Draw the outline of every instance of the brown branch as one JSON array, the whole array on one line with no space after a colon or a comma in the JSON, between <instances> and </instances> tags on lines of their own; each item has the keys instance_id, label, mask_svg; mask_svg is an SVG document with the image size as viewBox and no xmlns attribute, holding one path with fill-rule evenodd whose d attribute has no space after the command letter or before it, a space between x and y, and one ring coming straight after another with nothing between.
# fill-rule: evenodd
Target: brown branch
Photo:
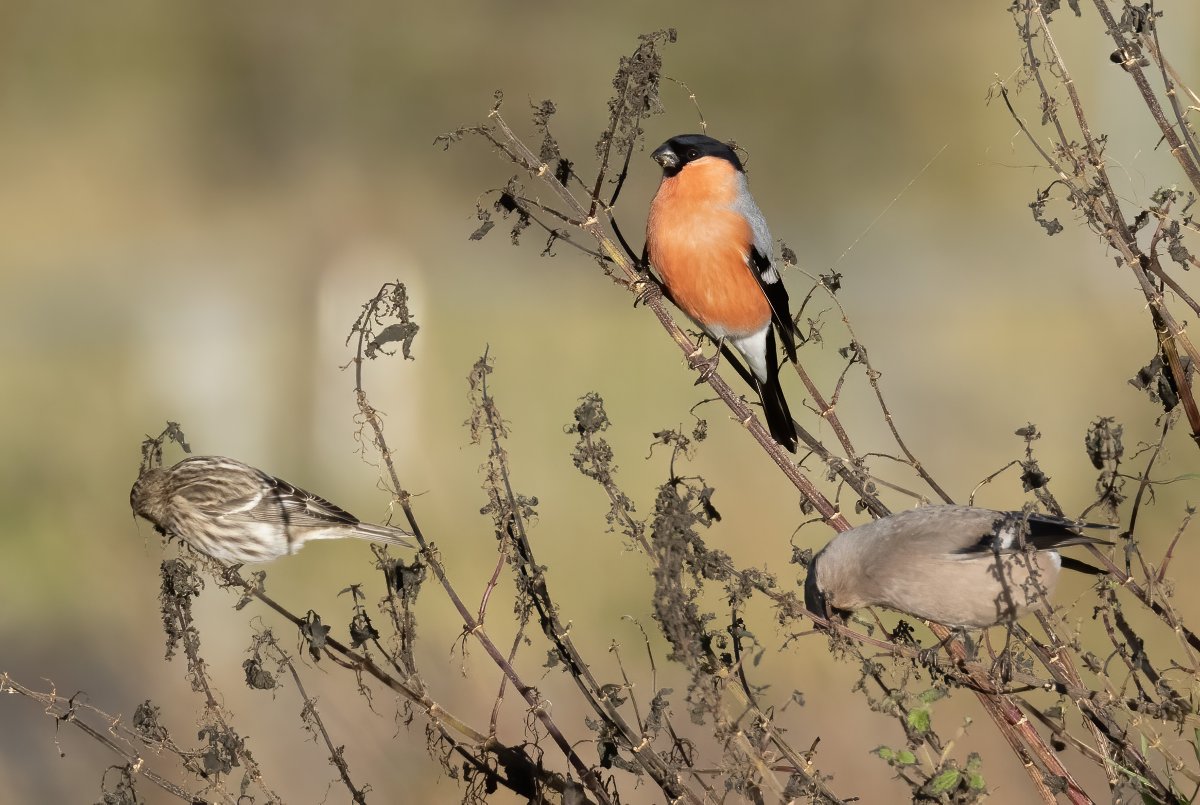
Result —
<instances>
[{"instance_id":1,"label":"brown branch","mask_svg":"<svg viewBox=\"0 0 1200 805\"><path fill-rule=\"evenodd\" d=\"M129 771L146 779L168 794L186 803L194 803L197 796L159 775L146 765L146 758L136 751L125 749L110 736L121 733L127 743L141 738L120 724L121 716L111 716L90 705L84 705L60 696L54 691L44 693L32 690L15 681L5 672L0 677L0 694L16 694L37 702L43 707L43 712L58 724L68 723L119 756L124 760ZM78 711L82 707L87 707L109 723L105 731L98 730L80 718ZM220 791L228 802L232 803L234 798L226 792ZM183 760L183 756L175 749L171 750Z\"/></svg>"},{"instance_id":2,"label":"brown branch","mask_svg":"<svg viewBox=\"0 0 1200 805\"><path fill-rule=\"evenodd\" d=\"M1021 30L1026 46L1026 65L1040 90L1044 116L1055 126L1063 153L1072 158L1073 170L1068 174L1037 140L1013 107L1006 87L1000 84L1000 93L1010 113L1017 122L1026 138L1058 176L1058 180L1069 190L1072 200L1087 216L1090 226L1107 240L1111 247L1121 254L1124 262L1133 273L1151 310L1155 328L1189 418L1193 439L1200 447L1200 410L1191 394L1190 384L1183 372L1175 345L1181 345L1196 365L1200 365L1200 354L1167 308L1161 292L1148 279L1145 267L1149 260L1140 250L1121 210L1121 206L1105 169L1101 148L1093 136L1072 78L1054 40L1039 0L1025 0L1022 10L1026 20ZM1056 110L1056 103L1042 77L1039 60L1033 51L1033 26L1035 19L1044 37L1058 80L1066 87L1086 151L1086 159L1075 158L1073 142L1068 138ZM1086 185L1099 189L1099 195L1089 192L1080 184L1087 170L1095 171L1097 177ZM1111 15L1104 9L1112 33L1119 38ZM1097 6L1103 8L1103 0L1097 0Z\"/></svg>"},{"instance_id":3,"label":"brown branch","mask_svg":"<svg viewBox=\"0 0 1200 805\"><path fill-rule=\"evenodd\" d=\"M825 288L827 294L840 313L842 322L850 336L852 346L856 352L856 359L863 364L868 381L872 388L878 405L894 441L903 453L909 464L936 495L945 503L949 504L954 502L950 495L944 491L914 454L900 434L894 418L885 400L880 382L881 373L872 366L866 346L858 337L851 323L848 313L835 294L831 293L825 283L808 275L820 287Z\"/></svg>"},{"instance_id":4,"label":"brown branch","mask_svg":"<svg viewBox=\"0 0 1200 805\"><path fill-rule=\"evenodd\" d=\"M572 789L572 785L555 772L537 766L527 759L520 748L507 746L496 739L476 729L431 698L420 686L420 679L401 680L394 677L372 660L369 655L351 649L330 635L326 635L324 642L324 655L357 672L365 673L422 710L439 733L463 759L479 772L487 775L520 795L529 793L526 780L511 779L499 774L473 755L451 734L452 730L473 743L480 751L494 755L515 768L524 776L535 779L552 790L563 792ZM295 614L271 598L259 587L242 578L237 569L201 554L199 560L209 565L214 576L226 586L238 588L244 595L255 598L295 626L299 631L306 623L306 619ZM589 801L584 798L580 805Z\"/></svg>"},{"instance_id":5,"label":"brown branch","mask_svg":"<svg viewBox=\"0 0 1200 805\"><path fill-rule=\"evenodd\" d=\"M500 445L502 428L498 411L487 389L486 370L480 379L480 390L486 426L492 443L491 455L497 462L507 504L506 518L510 524L507 536L513 541L522 572L530 582L529 592L543 622L543 630L559 652L581 692L597 714L620 731L628 748L640 765L674 801L686 800L700 805L700 798L683 784L678 775L649 745L649 741L627 723L609 696L604 693L570 636L569 627L562 622L550 596L546 579L535 559L511 483L507 463Z\"/></svg>"},{"instance_id":6,"label":"brown branch","mask_svg":"<svg viewBox=\"0 0 1200 805\"><path fill-rule=\"evenodd\" d=\"M317 710L315 701L309 696L291 658L287 656L272 638L270 644L278 655L279 662L288 670L304 703L301 716L311 716L328 751L331 763L337 768L340 778L350 793L353 802L365 805L365 789L356 788L351 779L348 765L344 757L343 747L335 746Z\"/></svg>"},{"instance_id":7,"label":"brown branch","mask_svg":"<svg viewBox=\"0 0 1200 805\"><path fill-rule=\"evenodd\" d=\"M1178 134L1167 119L1153 89L1150 85L1141 66L1135 58L1121 63L1125 70L1133 79L1146 106L1169 146L1171 153L1176 159L1195 190L1200 193L1200 168L1180 139ZM1128 49L1126 40L1120 32L1120 28L1105 0L1094 0L1094 4L1109 34L1120 52L1125 53ZM1074 92L1073 87L1068 86L1069 91Z\"/></svg>"},{"instance_id":8,"label":"brown branch","mask_svg":"<svg viewBox=\"0 0 1200 805\"><path fill-rule=\"evenodd\" d=\"M577 754L550 715L535 688L525 683L464 603L450 581L435 552L431 549L420 528L411 504L409 494L400 483L384 437L381 422L361 386L355 389L360 412L373 430L376 444L388 470L397 497L411 530L421 546L422 556L429 565L463 622L466 633L477 641L530 707L533 715L547 732L587 787L600 803L612 803L608 793L598 776ZM489 740L484 746L491 746L494 742Z\"/></svg>"}]
</instances>

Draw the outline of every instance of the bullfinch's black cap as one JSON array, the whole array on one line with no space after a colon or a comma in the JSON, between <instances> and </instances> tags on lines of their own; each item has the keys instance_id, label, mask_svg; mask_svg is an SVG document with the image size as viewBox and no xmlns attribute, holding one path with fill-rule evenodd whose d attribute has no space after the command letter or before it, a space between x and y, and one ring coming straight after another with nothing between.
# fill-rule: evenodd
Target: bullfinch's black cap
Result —
<instances>
[{"instance_id":1,"label":"bullfinch's black cap","mask_svg":"<svg viewBox=\"0 0 1200 805\"><path fill-rule=\"evenodd\" d=\"M687 163L706 157L716 157L728 161L740 172L744 172L743 166L734 150L727 144L705 135L697 134L687 134L673 137L665 142L652 153L652 158L661 165L666 176L675 176Z\"/></svg>"}]
</instances>

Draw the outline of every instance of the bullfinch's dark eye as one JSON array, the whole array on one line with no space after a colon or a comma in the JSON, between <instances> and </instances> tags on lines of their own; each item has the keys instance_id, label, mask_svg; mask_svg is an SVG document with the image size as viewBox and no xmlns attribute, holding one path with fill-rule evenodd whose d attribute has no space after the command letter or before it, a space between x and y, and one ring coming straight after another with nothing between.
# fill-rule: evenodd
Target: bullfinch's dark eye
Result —
<instances>
[{"instance_id":1,"label":"bullfinch's dark eye","mask_svg":"<svg viewBox=\"0 0 1200 805\"><path fill-rule=\"evenodd\" d=\"M686 158L689 160L693 160L698 159L700 155L697 149L693 148L687 151Z\"/></svg>"}]
</instances>

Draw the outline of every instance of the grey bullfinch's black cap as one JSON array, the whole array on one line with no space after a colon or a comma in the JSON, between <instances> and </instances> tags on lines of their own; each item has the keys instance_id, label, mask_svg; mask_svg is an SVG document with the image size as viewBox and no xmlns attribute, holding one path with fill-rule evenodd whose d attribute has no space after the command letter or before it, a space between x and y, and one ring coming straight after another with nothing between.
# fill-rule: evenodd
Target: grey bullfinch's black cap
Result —
<instances>
[{"instance_id":1,"label":"grey bullfinch's black cap","mask_svg":"<svg viewBox=\"0 0 1200 805\"><path fill-rule=\"evenodd\" d=\"M687 163L706 157L715 157L729 161L739 172L745 172L742 164L734 150L727 144L705 135L697 134L686 134L673 137L665 142L652 152L651 156L663 169L667 176L676 175Z\"/></svg>"},{"instance_id":2,"label":"grey bullfinch's black cap","mask_svg":"<svg viewBox=\"0 0 1200 805\"><path fill-rule=\"evenodd\" d=\"M981 628L1013 620L1032 609L1047 604L1064 562L1056 549L1071 545L1112 543L1081 533L1084 528L1111 528L1046 515L949 505L922 507L882 518L837 535L810 563L804 590L807 609L821 616L873 606L882 606L949 626ZM1072 560L1071 568L1100 572L1083 563Z\"/></svg>"}]
</instances>

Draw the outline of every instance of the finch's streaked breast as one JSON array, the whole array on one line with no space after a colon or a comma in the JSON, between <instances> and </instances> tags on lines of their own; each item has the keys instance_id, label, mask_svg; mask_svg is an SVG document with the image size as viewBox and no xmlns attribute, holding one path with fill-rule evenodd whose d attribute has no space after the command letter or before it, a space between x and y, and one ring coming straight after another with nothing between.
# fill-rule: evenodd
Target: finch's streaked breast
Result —
<instances>
[{"instance_id":1,"label":"finch's streaked breast","mask_svg":"<svg viewBox=\"0 0 1200 805\"><path fill-rule=\"evenodd\" d=\"M714 157L705 157L692 162L675 176L664 178L650 208L648 230L651 234L648 244L649 256L681 310L716 337L750 335L771 323L770 305L747 261L754 235L746 219L731 207L738 196L740 175L728 161Z\"/></svg>"}]
</instances>

